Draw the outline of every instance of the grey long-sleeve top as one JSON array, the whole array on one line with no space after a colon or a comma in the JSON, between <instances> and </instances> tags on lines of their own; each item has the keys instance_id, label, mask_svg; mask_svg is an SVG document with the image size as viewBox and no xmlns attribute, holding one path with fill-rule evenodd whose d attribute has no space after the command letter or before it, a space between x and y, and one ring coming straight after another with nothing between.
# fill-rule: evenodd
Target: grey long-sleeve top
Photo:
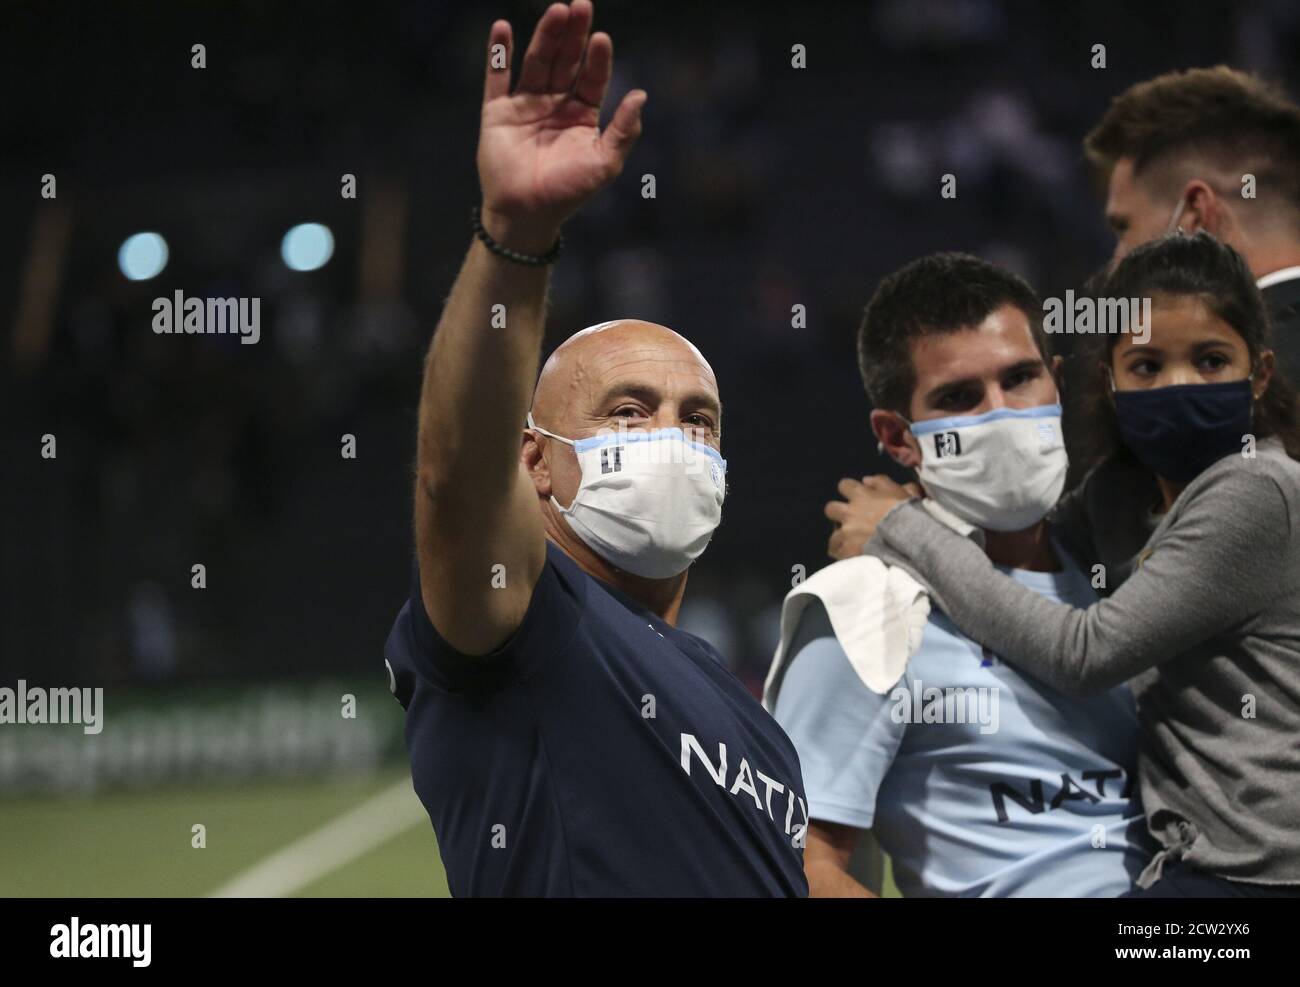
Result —
<instances>
[{"instance_id":1,"label":"grey long-sleeve top","mask_svg":"<svg viewBox=\"0 0 1300 987\"><path fill-rule=\"evenodd\" d=\"M909 570L931 589L932 600L963 632L1026 671L1068 693L1088 695L1130 679L1144 730L1139 762L1141 792L1150 829L1166 850L1143 877L1143 884L1154 880L1164 859L1178 859L1228 879L1268 884L1300 884L1300 468L1274 439L1259 443L1256 457L1227 456L1192 480L1162 519L1149 513L1157 492L1150 474L1115 462L1101 465L1052 514L1059 536L1086 569L1104 565L1110 594L1086 610L1052 602L997 571L979 546L935 521L915 500L887 513L865 550Z\"/></svg>"}]
</instances>

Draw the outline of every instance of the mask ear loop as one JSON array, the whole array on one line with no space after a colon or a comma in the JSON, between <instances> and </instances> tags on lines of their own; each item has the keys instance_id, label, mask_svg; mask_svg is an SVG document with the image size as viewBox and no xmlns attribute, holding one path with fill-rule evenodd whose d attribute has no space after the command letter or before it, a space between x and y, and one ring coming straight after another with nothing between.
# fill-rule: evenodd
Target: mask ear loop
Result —
<instances>
[{"instance_id":1,"label":"mask ear loop","mask_svg":"<svg viewBox=\"0 0 1300 987\"><path fill-rule=\"evenodd\" d=\"M529 412L526 417L527 427L540 433L548 437L572 446L576 444L574 440L557 435L541 427L536 425L531 412Z\"/></svg>"},{"instance_id":2,"label":"mask ear loop","mask_svg":"<svg viewBox=\"0 0 1300 987\"><path fill-rule=\"evenodd\" d=\"M1186 198L1180 196L1177 204L1166 230L1166 235L1171 234L1176 231L1183 234L1184 232L1179 225L1181 218L1186 206Z\"/></svg>"},{"instance_id":3,"label":"mask ear loop","mask_svg":"<svg viewBox=\"0 0 1300 987\"><path fill-rule=\"evenodd\" d=\"M577 448L574 440L557 435L537 425L530 410L526 416L527 427L548 437ZM562 507L552 493L550 500L551 504L563 515L574 506L572 501L569 508Z\"/></svg>"},{"instance_id":4,"label":"mask ear loop","mask_svg":"<svg viewBox=\"0 0 1300 987\"><path fill-rule=\"evenodd\" d=\"M554 433L546 429L536 425L531 412L526 415L527 427L540 433L548 437L569 445L576 448L576 440L571 438L567 438ZM621 423L620 424L616 434L624 436L629 432L625 424Z\"/></svg>"},{"instance_id":5,"label":"mask ear loop","mask_svg":"<svg viewBox=\"0 0 1300 987\"><path fill-rule=\"evenodd\" d=\"M1112 369L1107 364L1104 368L1109 387L1107 397L1113 414L1118 415L1118 410L1115 396L1117 392Z\"/></svg>"},{"instance_id":6,"label":"mask ear loop","mask_svg":"<svg viewBox=\"0 0 1300 987\"><path fill-rule=\"evenodd\" d=\"M908 426L909 432L914 423L909 420L903 415L900 413L894 412L894 414ZM877 442L877 453L882 456L887 455L883 442Z\"/></svg>"},{"instance_id":7,"label":"mask ear loop","mask_svg":"<svg viewBox=\"0 0 1300 987\"><path fill-rule=\"evenodd\" d=\"M1254 391L1254 383L1256 366L1253 360L1251 370L1246 379L1250 384L1251 414L1252 429L1254 426L1254 414L1256 405L1266 392L1267 388L1257 396Z\"/></svg>"}]
</instances>

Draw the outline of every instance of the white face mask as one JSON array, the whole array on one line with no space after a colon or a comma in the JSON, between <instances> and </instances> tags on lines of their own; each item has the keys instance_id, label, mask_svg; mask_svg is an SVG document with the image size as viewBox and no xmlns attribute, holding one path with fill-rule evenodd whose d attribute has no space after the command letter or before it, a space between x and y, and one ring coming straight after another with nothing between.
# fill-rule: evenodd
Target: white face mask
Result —
<instances>
[{"instance_id":1,"label":"white face mask","mask_svg":"<svg viewBox=\"0 0 1300 987\"><path fill-rule=\"evenodd\" d=\"M909 426L923 453L918 475L927 494L962 519L981 528L996 531L1019 531L1038 523L1056 503L1063 491L1068 465L1061 429L1061 405L1054 404L1022 409L1001 408L981 415L956 416L923 421Z\"/></svg>"},{"instance_id":2,"label":"white face mask","mask_svg":"<svg viewBox=\"0 0 1300 987\"><path fill-rule=\"evenodd\" d=\"M714 448L688 440L680 428L645 431L623 431L576 440L559 436L535 425L529 414L528 427L573 447L581 469L580 487L569 507L562 507L552 495L551 501L578 537L596 553L621 570L647 578L667 578L683 572L704 551L720 521L725 491L726 462Z\"/></svg>"}]
</instances>

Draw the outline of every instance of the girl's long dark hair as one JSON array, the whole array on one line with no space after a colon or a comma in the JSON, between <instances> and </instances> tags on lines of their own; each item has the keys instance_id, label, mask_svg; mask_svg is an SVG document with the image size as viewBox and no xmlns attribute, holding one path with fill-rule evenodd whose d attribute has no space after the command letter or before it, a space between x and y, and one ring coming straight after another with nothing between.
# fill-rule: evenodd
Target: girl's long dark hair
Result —
<instances>
[{"instance_id":1,"label":"girl's long dark hair","mask_svg":"<svg viewBox=\"0 0 1300 987\"><path fill-rule=\"evenodd\" d=\"M1247 345L1252 367L1257 367L1261 354L1272 347L1272 327L1264 299L1241 255L1202 230L1194 235L1175 233L1142 245L1127 255L1092 293L1103 299L1196 296L1239 334ZM1118 333L1099 333L1081 348L1081 358L1086 362L1079 376L1083 390L1074 404L1078 418L1077 434L1083 434L1078 446L1085 469L1111 458L1133 458L1120 438L1105 368L1110 366L1112 352L1119 339ZM1295 389L1276 365L1267 388L1253 406L1253 432L1257 440L1276 435L1292 458L1300 459L1300 417Z\"/></svg>"}]
</instances>

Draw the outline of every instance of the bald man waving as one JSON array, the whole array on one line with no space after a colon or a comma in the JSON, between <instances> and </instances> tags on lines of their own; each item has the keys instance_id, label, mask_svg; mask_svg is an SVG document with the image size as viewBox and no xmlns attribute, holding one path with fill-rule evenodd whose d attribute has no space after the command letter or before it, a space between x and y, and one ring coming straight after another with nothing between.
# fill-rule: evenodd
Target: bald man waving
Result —
<instances>
[{"instance_id":1,"label":"bald man waving","mask_svg":"<svg viewBox=\"0 0 1300 987\"><path fill-rule=\"evenodd\" d=\"M644 91L627 93L603 133L597 126L613 63L610 37L591 31L592 5L578 0L546 9L523 58L517 86L510 92L511 29L503 20L491 27L477 162L482 194L472 245L442 314L427 359L420 407L415 502L417 574L384 650L395 694L405 709L414 785L431 818L453 895L803 896L808 892L801 864L807 811L796 752L788 738L704 641L674 627L692 562L702 553L721 517L726 464L720 453L721 407L714 373L695 346L668 328L629 319L593 326L561 344L537 378L548 274L563 221L618 174L639 133Z\"/></svg>"}]
</instances>

